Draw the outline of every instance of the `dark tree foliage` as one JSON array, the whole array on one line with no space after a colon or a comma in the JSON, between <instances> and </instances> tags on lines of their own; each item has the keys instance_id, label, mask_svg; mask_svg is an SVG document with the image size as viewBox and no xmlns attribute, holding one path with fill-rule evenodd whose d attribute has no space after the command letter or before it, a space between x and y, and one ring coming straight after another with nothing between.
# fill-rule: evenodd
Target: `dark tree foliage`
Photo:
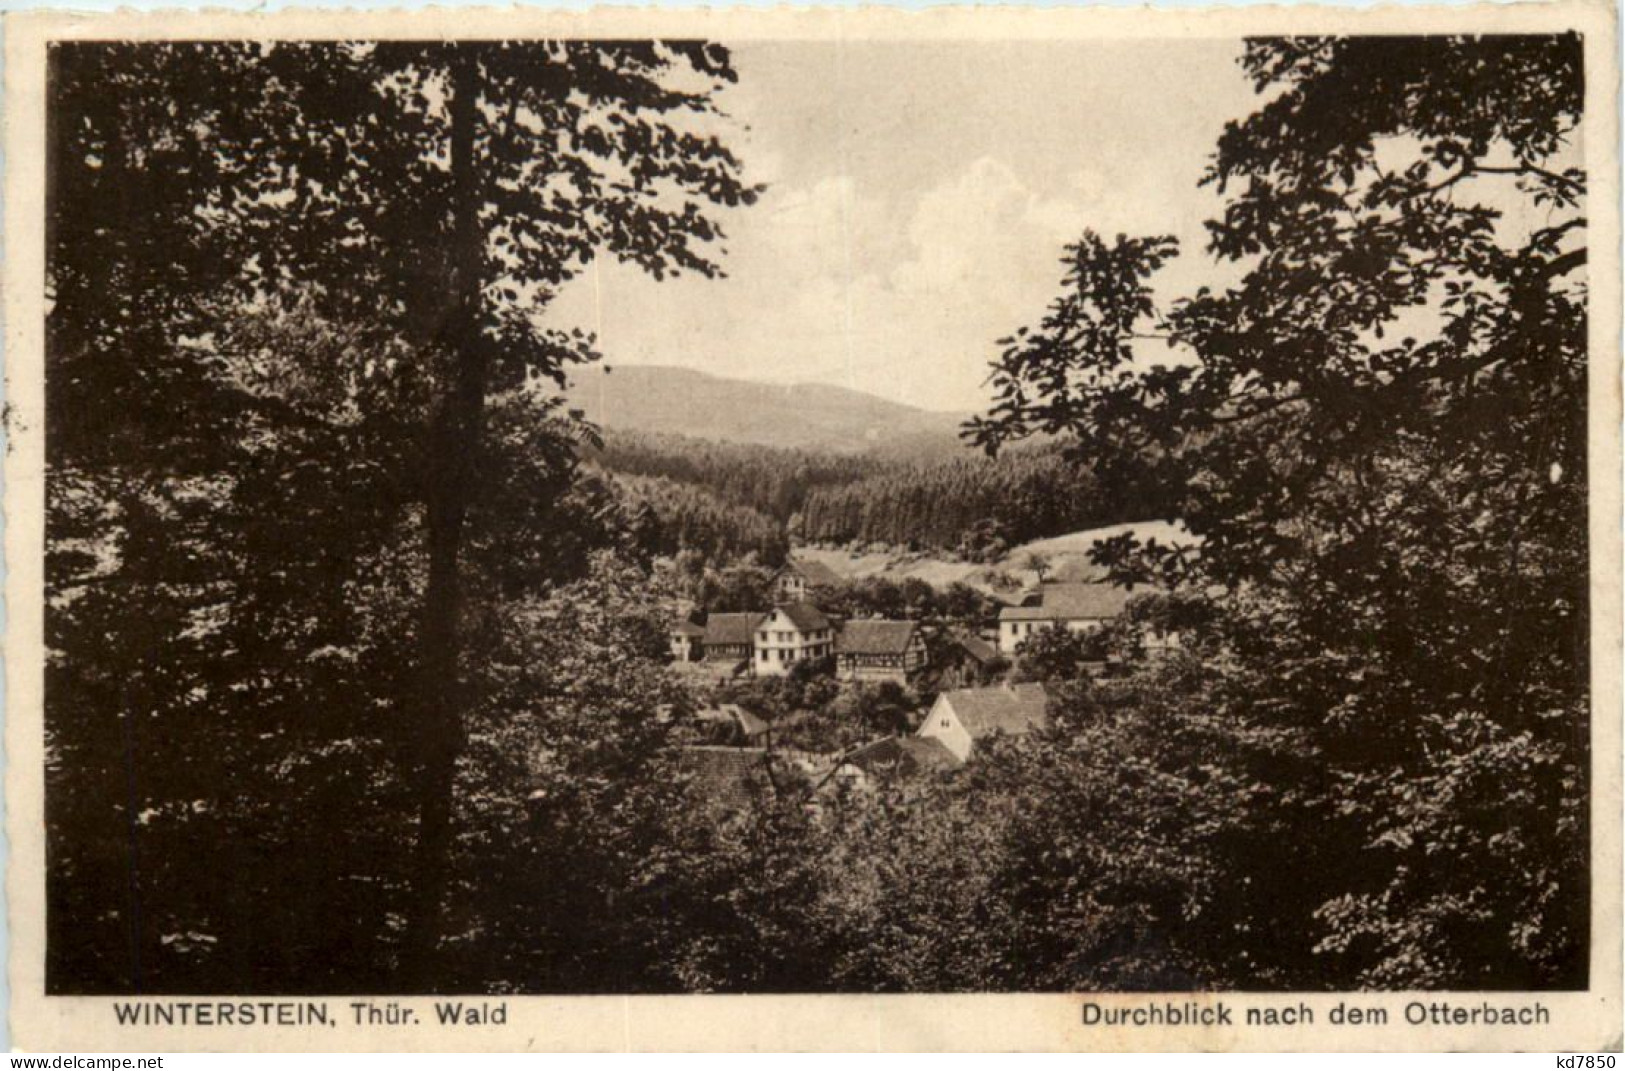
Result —
<instances>
[{"instance_id":1,"label":"dark tree foliage","mask_svg":"<svg viewBox=\"0 0 1625 1071\"><path fill-rule=\"evenodd\" d=\"M403 909L412 802L401 768L398 708L410 691L411 608L420 596L422 562L397 441L372 421L344 419L341 398L323 398L326 349L319 337L288 333L275 351L309 379L277 393L286 413L210 413L200 404L185 431L195 469L156 464L147 450L96 463L61 450L49 457L46 778L49 986L57 992L349 990L389 987L382 967L396 939L385 919Z\"/></svg>"},{"instance_id":2,"label":"dark tree foliage","mask_svg":"<svg viewBox=\"0 0 1625 1071\"><path fill-rule=\"evenodd\" d=\"M751 558L769 565L781 565L788 554L788 542L781 522L752 508L726 500L702 485L676 482L663 477L617 476L608 478L623 498L634 506L641 545L651 554L672 555L691 550L712 561L727 562Z\"/></svg>"},{"instance_id":3,"label":"dark tree foliage","mask_svg":"<svg viewBox=\"0 0 1625 1071\"><path fill-rule=\"evenodd\" d=\"M968 456L937 460L892 462L881 471L853 483L820 486L808 494L796 524L796 534L806 542L877 543L913 549L954 552L976 560L996 560L1009 546L1036 539L1158 515L1159 507L1144 485L1130 494L1117 494L1099 480L1090 465L1069 457L1061 445L1048 443L1005 452L995 459Z\"/></svg>"},{"instance_id":4,"label":"dark tree foliage","mask_svg":"<svg viewBox=\"0 0 1625 1071\"><path fill-rule=\"evenodd\" d=\"M1026 681L1069 681L1085 677L1090 663L1102 663L1113 652L1110 648L1111 635L1104 630L1075 631L1061 626L1041 629L1018 645L1014 653L1016 679Z\"/></svg>"},{"instance_id":5,"label":"dark tree foliage","mask_svg":"<svg viewBox=\"0 0 1625 1071\"><path fill-rule=\"evenodd\" d=\"M974 629L997 619L999 604L983 592L957 581L939 589L915 576L897 580L885 576L874 576L846 580L837 584L813 586L808 597L823 610L843 618L876 618L958 624Z\"/></svg>"},{"instance_id":6,"label":"dark tree foliage","mask_svg":"<svg viewBox=\"0 0 1625 1071\"><path fill-rule=\"evenodd\" d=\"M536 316L559 286L602 252L654 273L717 271L706 246L722 234L705 209L753 201L732 154L705 130L714 91L734 79L726 50L702 42L83 43L56 47L51 65L47 465L50 610L47 709L53 990L382 990L431 987L456 832L457 780L478 682L463 648L484 613L584 570L595 547L619 540L619 507L576 476L573 423L545 394L569 364L591 356L585 335L544 329Z\"/></svg>"},{"instance_id":7,"label":"dark tree foliage","mask_svg":"<svg viewBox=\"0 0 1625 1071\"><path fill-rule=\"evenodd\" d=\"M1276 786L1291 808L1292 845L1319 897L1311 917L1282 917L1280 932L1322 967L1361 985L1478 988L1584 985L1587 943L1586 385L1585 174L1573 161L1583 94L1581 42L1573 36L1271 39L1249 42L1242 63L1267 103L1223 133L1206 180L1229 196L1210 229L1212 254L1235 265L1240 282L1159 308L1150 281L1177 249L1170 238L1084 238L1067 251L1065 292L1039 324L1008 339L994 369L998 402L970 431L990 451L1038 432L1070 435L1097 465L1155 457L1157 483L1202 545L1183 552L1118 539L1098 552L1124 579L1157 576L1221 592L1217 630L1235 664L1270 681L1261 694L1234 700L1252 723L1303 732L1305 779Z\"/></svg>"},{"instance_id":8,"label":"dark tree foliage","mask_svg":"<svg viewBox=\"0 0 1625 1071\"><path fill-rule=\"evenodd\" d=\"M673 584L677 591L700 611L733 613L760 612L773 605L776 597L773 582L775 570L758 564L748 558L736 564L719 567L710 564L697 549L679 551L674 561Z\"/></svg>"},{"instance_id":9,"label":"dark tree foliage","mask_svg":"<svg viewBox=\"0 0 1625 1071\"><path fill-rule=\"evenodd\" d=\"M854 455L718 443L679 436L613 431L588 456L610 474L644 478L630 484L647 491L657 514L666 521L663 547L688 546L723 555L748 547L771 559L790 537L805 543L873 543L960 555L978 561L996 561L1014 544L1092 527L1143 519L1163 511L1133 465L1117 475L1121 486L1107 486L1085 465L1069 459L1058 443L1027 445L992 459L976 456ZM763 519L779 527L777 546L763 535Z\"/></svg>"},{"instance_id":10,"label":"dark tree foliage","mask_svg":"<svg viewBox=\"0 0 1625 1071\"><path fill-rule=\"evenodd\" d=\"M771 963L775 985L806 991L917 992L1062 991L1287 987L1302 983L1290 958L1295 948L1274 943L1272 912L1288 905L1263 888L1235 884L1238 874L1281 862L1271 774L1298 745L1291 733L1246 728L1232 712L1214 710L1190 679L1208 673L1194 664L1169 665L1107 690L1055 688L1054 729L1018 738L987 738L974 761L959 771L879 780L849 791L830 785L814 800L818 821L791 820L785 797L735 813L709 832L719 850L690 862L685 891L704 892L709 880L732 882L732 895L705 898L728 906L726 929L680 930L678 963L706 962L708 988L752 987ZM760 940L746 948L722 945L748 910ZM866 700L882 713L889 699L877 689Z\"/></svg>"},{"instance_id":11,"label":"dark tree foliage","mask_svg":"<svg viewBox=\"0 0 1625 1071\"><path fill-rule=\"evenodd\" d=\"M654 848L655 861L669 877L672 894L663 904L663 926L651 934L651 958L662 965L667 989L681 992L788 993L829 990L834 946L828 936L828 897L844 879L830 868L824 850L829 836L796 778L755 777L748 784L744 805L720 809L698 792L688 801L696 820L688 825L687 840Z\"/></svg>"},{"instance_id":12,"label":"dark tree foliage","mask_svg":"<svg viewBox=\"0 0 1625 1071\"><path fill-rule=\"evenodd\" d=\"M459 780L459 836L454 861L442 987L465 992L636 992L672 988L664 968L647 945L663 929L670 891L660 852L688 837L686 782L672 761L668 724L650 715L655 709L683 707L690 701L664 669L666 615L645 573L611 552L595 553L583 576L555 589L494 603L471 634L470 746Z\"/></svg>"},{"instance_id":13,"label":"dark tree foliage","mask_svg":"<svg viewBox=\"0 0 1625 1071\"><path fill-rule=\"evenodd\" d=\"M785 525L801 511L808 495L818 488L851 483L882 471L887 462L881 457L719 442L669 434L612 430L605 432L601 446L587 455L610 472L636 476L660 477L676 483L698 485L724 501L759 512Z\"/></svg>"},{"instance_id":14,"label":"dark tree foliage","mask_svg":"<svg viewBox=\"0 0 1625 1071\"><path fill-rule=\"evenodd\" d=\"M548 388L591 340L539 331L532 313L593 255L619 255L651 271L711 270L709 205L751 200L726 149L695 129L732 73L722 49L685 43L72 45L53 58L48 335L46 777L49 989L54 992L881 991L1576 987L1587 978L1584 174L1569 162L1583 87L1574 38L1260 39L1242 56L1264 102L1222 134L1209 179L1229 194L1211 241L1237 281L1162 307L1150 287L1170 240L1086 236L1067 253L1066 291L1040 323L1008 340L994 370L999 401L973 434L1000 459L920 464L686 448L598 445ZM826 665L692 695L664 667L672 601L737 612L765 607L784 529L1000 557L1019 540L1127 519L1123 503L1184 519L1202 543L1183 553L1120 539L1098 555L1123 578L1182 581L1173 592L1133 598L1122 625L1085 640L1048 636L1049 728L981 741L965 768L851 785L778 767L724 793L682 761L678 720L702 701L738 701L781 723L781 745L836 750L907 728L929 694L835 683ZM826 608L972 627L994 611L975 591L880 579L816 593ZM1143 628L1181 632L1184 649L1100 682L1079 679L1085 643L1124 644Z\"/></svg>"}]
</instances>

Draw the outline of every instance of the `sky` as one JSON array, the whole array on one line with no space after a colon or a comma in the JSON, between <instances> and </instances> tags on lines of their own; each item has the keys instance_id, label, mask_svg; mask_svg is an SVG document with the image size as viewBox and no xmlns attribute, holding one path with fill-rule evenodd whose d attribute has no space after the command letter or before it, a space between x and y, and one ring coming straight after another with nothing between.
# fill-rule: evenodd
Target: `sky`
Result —
<instances>
[{"instance_id":1,"label":"sky","mask_svg":"<svg viewBox=\"0 0 1625 1071\"><path fill-rule=\"evenodd\" d=\"M768 186L756 205L721 212L724 280L685 277L657 282L602 258L557 295L548 320L595 330L606 364L661 364L758 381L831 383L929 409L971 411L985 406L987 375L1000 338L1037 320L1060 291L1062 248L1088 228L1104 234L1173 234L1185 251L1160 284L1171 294L1213 277L1201 223L1218 207L1215 192L1197 186L1224 122L1250 113L1257 101L1237 62L1240 42L1160 39L1079 42L874 41L753 42L732 49L740 81L723 92L719 104L730 116L729 140L751 180Z\"/></svg>"}]
</instances>

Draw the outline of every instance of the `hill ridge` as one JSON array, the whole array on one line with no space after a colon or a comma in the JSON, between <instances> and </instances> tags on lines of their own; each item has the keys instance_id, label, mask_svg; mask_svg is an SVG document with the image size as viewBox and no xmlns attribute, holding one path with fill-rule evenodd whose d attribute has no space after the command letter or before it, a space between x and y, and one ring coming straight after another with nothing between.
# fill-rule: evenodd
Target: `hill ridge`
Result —
<instances>
[{"instance_id":1,"label":"hill ridge","mask_svg":"<svg viewBox=\"0 0 1625 1071\"><path fill-rule=\"evenodd\" d=\"M572 377L565 396L569 404L605 429L653 432L757 445L860 453L872 451L937 453L962 448L957 431L966 414L923 409L839 385L822 383L778 383L729 377L672 365L617 365L587 367Z\"/></svg>"}]
</instances>

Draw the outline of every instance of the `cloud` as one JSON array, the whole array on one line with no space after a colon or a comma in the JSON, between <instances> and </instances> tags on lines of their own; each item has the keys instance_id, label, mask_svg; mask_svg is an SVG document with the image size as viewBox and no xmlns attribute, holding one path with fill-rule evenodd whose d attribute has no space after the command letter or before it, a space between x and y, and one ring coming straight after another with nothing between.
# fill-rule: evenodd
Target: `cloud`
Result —
<instances>
[{"instance_id":1,"label":"cloud","mask_svg":"<svg viewBox=\"0 0 1625 1071\"><path fill-rule=\"evenodd\" d=\"M1080 203L1042 198L1027 188L1007 166L985 157L972 163L966 171L922 195L909 226L912 256L892 272L889 280L906 308L921 302L950 313L959 324L982 324L997 333L1013 327L1042 309L1057 283L1060 271L1057 263L1062 247L1078 235L1088 219Z\"/></svg>"},{"instance_id":2,"label":"cloud","mask_svg":"<svg viewBox=\"0 0 1625 1071\"><path fill-rule=\"evenodd\" d=\"M909 391L922 402L944 408L970 408L981 403L983 382L998 338L1037 317L1058 291L1062 246L1078 236L1088 217L1084 201L1043 197L1028 188L1009 167L985 157L920 196L908 221L906 255L865 296L879 360L862 369L862 388L897 396Z\"/></svg>"},{"instance_id":3,"label":"cloud","mask_svg":"<svg viewBox=\"0 0 1625 1071\"><path fill-rule=\"evenodd\" d=\"M649 280L625 266L603 261L560 294L551 319L601 329L602 350L614 362L677 364L716 374L770 380L835 382L918 404L964 410L986 404L982 386L999 337L1038 319L1060 290L1062 248L1087 226L1102 234L1175 234L1186 252L1165 270L1156 289L1169 297L1226 277L1205 253L1205 221L1218 210L1216 189L1197 185L1222 124L1257 107L1251 85L1236 65L1237 41L1159 41L763 42L739 46L740 81L723 96L737 123L725 139L768 190L752 207L720 212L727 235L724 279Z\"/></svg>"},{"instance_id":4,"label":"cloud","mask_svg":"<svg viewBox=\"0 0 1625 1071\"><path fill-rule=\"evenodd\" d=\"M1061 248L1086 224L1089 197L1043 197L1028 188L1007 165L982 157L912 198L871 194L843 175L800 186L778 186L731 225L726 281L680 280L657 284L624 267L602 265L563 293L551 318L586 323L601 330L601 346L612 361L677 364L722 374L762 379L833 382L926 406L954 409L976 408L996 338L1037 317L1058 290Z\"/></svg>"}]
</instances>

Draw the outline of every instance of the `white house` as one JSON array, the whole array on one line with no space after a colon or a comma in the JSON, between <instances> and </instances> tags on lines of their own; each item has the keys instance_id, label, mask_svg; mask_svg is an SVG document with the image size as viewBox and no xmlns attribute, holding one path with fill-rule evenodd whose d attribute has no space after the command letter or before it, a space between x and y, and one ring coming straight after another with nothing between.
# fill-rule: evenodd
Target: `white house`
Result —
<instances>
[{"instance_id":1,"label":"white house","mask_svg":"<svg viewBox=\"0 0 1625 1071\"><path fill-rule=\"evenodd\" d=\"M796 663L831 655L834 644L833 625L815 605L800 602L779 605L756 625L752 664L753 672L759 676L785 675Z\"/></svg>"},{"instance_id":2,"label":"white house","mask_svg":"<svg viewBox=\"0 0 1625 1071\"><path fill-rule=\"evenodd\" d=\"M704 657L704 640L706 628L686 619L681 619L674 624L669 633L669 651L674 661L680 663L696 662Z\"/></svg>"},{"instance_id":3,"label":"white house","mask_svg":"<svg viewBox=\"0 0 1625 1071\"><path fill-rule=\"evenodd\" d=\"M773 581L776 597L787 602L798 602L806 599L810 588L818 586L830 587L840 584L840 577L827 566L818 561L790 559L775 575Z\"/></svg>"},{"instance_id":4,"label":"white house","mask_svg":"<svg viewBox=\"0 0 1625 1071\"><path fill-rule=\"evenodd\" d=\"M1047 695L1040 683L945 691L941 693L917 732L916 736L936 739L961 763L967 761L977 742L995 734L1019 735L1048 726Z\"/></svg>"},{"instance_id":5,"label":"white house","mask_svg":"<svg viewBox=\"0 0 1625 1071\"><path fill-rule=\"evenodd\" d=\"M1080 632L1095 629L1122 613L1132 593L1118 586L1102 583L1054 583L1044 585L1037 591L1026 596L1020 605L1006 607L1000 610L998 644L1000 654L1013 655L1017 646L1035 633L1046 628L1063 627Z\"/></svg>"}]
</instances>

